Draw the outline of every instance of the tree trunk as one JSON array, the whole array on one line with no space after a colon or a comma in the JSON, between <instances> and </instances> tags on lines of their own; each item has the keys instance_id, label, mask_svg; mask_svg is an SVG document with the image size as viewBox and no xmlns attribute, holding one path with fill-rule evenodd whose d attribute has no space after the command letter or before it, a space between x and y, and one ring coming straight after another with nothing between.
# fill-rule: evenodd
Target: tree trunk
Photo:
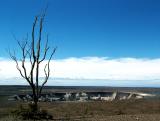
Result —
<instances>
[{"instance_id":1,"label":"tree trunk","mask_svg":"<svg viewBox=\"0 0 160 121\"><path fill-rule=\"evenodd\" d=\"M38 98L36 94L35 86L32 86L32 90L33 98L33 104L34 108L33 106L34 111L37 111L38 109Z\"/></svg>"}]
</instances>

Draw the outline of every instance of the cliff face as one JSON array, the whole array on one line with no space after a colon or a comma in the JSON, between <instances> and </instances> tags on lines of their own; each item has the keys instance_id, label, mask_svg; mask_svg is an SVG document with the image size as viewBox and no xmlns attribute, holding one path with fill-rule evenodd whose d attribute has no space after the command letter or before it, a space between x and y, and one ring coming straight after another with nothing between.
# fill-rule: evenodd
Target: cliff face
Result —
<instances>
[{"instance_id":1,"label":"cliff face","mask_svg":"<svg viewBox=\"0 0 160 121\"><path fill-rule=\"evenodd\" d=\"M42 94L40 98L39 99L40 102L44 102L61 101L93 101L91 100L96 101L101 100L106 101L121 100L136 99L140 99L148 97L153 97L154 95L149 94L145 93L129 92L120 92L114 91L116 92L70 92L72 93L68 92L64 93L59 92L46 94ZM16 100L28 102L26 101L32 101L32 95L30 94L26 94L28 95L16 95L10 96L8 100L16 101Z\"/></svg>"}]
</instances>

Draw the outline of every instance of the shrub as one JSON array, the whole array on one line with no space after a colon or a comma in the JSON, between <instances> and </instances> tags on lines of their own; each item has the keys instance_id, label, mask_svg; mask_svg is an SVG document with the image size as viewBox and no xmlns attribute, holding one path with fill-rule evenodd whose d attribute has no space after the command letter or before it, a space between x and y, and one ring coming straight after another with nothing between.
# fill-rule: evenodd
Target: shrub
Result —
<instances>
[{"instance_id":1,"label":"shrub","mask_svg":"<svg viewBox=\"0 0 160 121\"><path fill-rule=\"evenodd\" d=\"M39 120L44 119L48 120L49 119L53 119L52 115L49 114L46 110L42 110L42 109L38 107L38 110L37 107L36 108L34 104L33 104L28 104L27 107L23 107L22 105L18 106L20 107L15 110L11 112L12 115L23 120L31 120L29 119L34 120Z\"/></svg>"}]
</instances>

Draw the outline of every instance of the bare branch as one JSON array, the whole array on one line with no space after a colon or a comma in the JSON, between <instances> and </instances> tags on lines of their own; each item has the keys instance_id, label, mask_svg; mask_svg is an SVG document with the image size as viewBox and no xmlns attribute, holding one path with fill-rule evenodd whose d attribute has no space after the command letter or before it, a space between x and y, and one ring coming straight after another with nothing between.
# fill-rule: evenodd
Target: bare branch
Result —
<instances>
[{"instance_id":1,"label":"bare branch","mask_svg":"<svg viewBox=\"0 0 160 121\"><path fill-rule=\"evenodd\" d=\"M47 63L44 68L44 72L45 76L44 82L42 82L42 85L39 85L39 73L40 63L45 60L47 55L50 48L48 45L48 34L47 36L47 40L43 49L41 49L43 47L41 47L43 24L46 12L48 6L47 6L44 12L44 13L39 16L35 16L35 18L32 27L32 31L31 36L32 34L31 41L30 43L28 40L28 34L27 36L24 40L23 42L19 41L15 38L16 39L21 51L22 57L18 60L15 54L15 50L13 54L10 53L10 50L9 52L10 56L16 63L16 67L20 74L30 85L32 89L33 97L34 104L37 105L38 99L41 93L44 86L47 82L49 78L50 74L50 64L52 57L54 54L57 48L54 48L50 55ZM28 57L31 65L31 68L28 70L26 63L26 60ZM42 57L41 56L41 51L42 50L44 51ZM38 25L39 29L38 27L38 33L35 32L37 28ZM35 81L34 78L34 74L36 74L35 77ZM36 38L37 36L37 40L35 40ZM30 71L29 72L29 73L26 72ZM39 58L41 57L41 59ZM21 66L20 64L21 62Z\"/></svg>"},{"instance_id":2,"label":"bare branch","mask_svg":"<svg viewBox=\"0 0 160 121\"><path fill-rule=\"evenodd\" d=\"M47 82L49 78L50 74L50 62L53 56L57 49L57 48L58 47L54 48L51 54L47 64L45 65L44 70L45 75L45 79L41 86L39 94L41 94L42 90L44 86Z\"/></svg>"},{"instance_id":3,"label":"bare branch","mask_svg":"<svg viewBox=\"0 0 160 121\"><path fill-rule=\"evenodd\" d=\"M35 18L32 28L32 38L31 47L31 51L32 51L29 56L30 56L31 68L30 75L29 75L31 83L33 84L33 72L35 65L36 61L35 48L34 49L35 43L35 28L38 20L38 16L35 16ZM32 58L33 56L33 60L32 62ZM31 58L31 56L32 56L32 57Z\"/></svg>"},{"instance_id":4,"label":"bare branch","mask_svg":"<svg viewBox=\"0 0 160 121\"><path fill-rule=\"evenodd\" d=\"M11 54L11 52L9 52L10 56L16 63L16 67L22 77L26 79L26 78L23 74L19 66L18 60L17 59L15 55L15 51L14 54Z\"/></svg>"},{"instance_id":5,"label":"bare branch","mask_svg":"<svg viewBox=\"0 0 160 121\"><path fill-rule=\"evenodd\" d=\"M46 15L44 15L43 16L42 15L40 19L40 23L39 27L40 25L39 30L39 38L37 44L37 49L36 62L36 91L38 98L39 96L39 62L40 54L41 48L40 50L41 46L41 40L43 25L44 17Z\"/></svg>"},{"instance_id":6,"label":"bare branch","mask_svg":"<svg viewBox=\"0 0 160 121\"><path fill-rule=\"evenodd\" d=\"M42 90L44 86L47 82L49 77L49 74L48 76L49 73L48 74L46 69L48 65L47 63L44 68L45 77L44 81L41 86L40 89L39 94L43 93L42 92ZM49 70L47 71L49 72Z\"/></svg>"},{"instance_id":7,"label":"bare branch","mask_svg":"<svg viewBox=\"0 0 160 121\"><path fill-rule=\"evenodd\" d=\"M32 27L32 54L34 61L36 59L34 47L35 39L35 28L38 20L38 16L36 16Z\"/></svg>"},{"instance_id":8,"label":"bare branch","mask_svg":"<svg viewBox=\"0 0 160 121\"><path fill-rule=\"evenodd\" d=\"M26 57L28 54L31 65L33 64L32 59L32 52L31 47L28 49L26 49Z\"/></svg>"},{"instance_id":9,"label":"bare branch","mask_svg":"<svg viewBox=\"0 0 160 121\"><path fill-rule=\"evenodd\" d=\"M44 50L44 54L42 58L39 62L40 63L45 60L47 53L49 49L48 44L48 36L47 34L47 39Z\"/></svg>"}]
</instances>

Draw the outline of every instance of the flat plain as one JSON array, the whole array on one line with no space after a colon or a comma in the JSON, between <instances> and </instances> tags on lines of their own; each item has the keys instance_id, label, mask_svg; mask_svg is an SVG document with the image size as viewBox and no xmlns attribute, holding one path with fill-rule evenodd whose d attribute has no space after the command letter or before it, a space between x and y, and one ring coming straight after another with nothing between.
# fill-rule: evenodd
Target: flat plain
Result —
<instances>
[{"instance_id":1,"label":"flat plain","mask_svg":"<svg viewBox=\"0 0 160 121\"><path fill-rule=\"evenodd\" d=\"M135 100L111 101L113 102L99 101L77 102L43 102L39 103L39 104L42 109L46 109L50 114L52 114L55 120L63 121L66 120L70 121L74 120L85 121L138 121L159 121L160 119L160 100L159 95L160 89L158 88L135 88L123 87L119 88L113 87L45 87L44 93L45 92L58 92L79 91L89 91L87 90L94 91L133 91L149 93L158 95L154 98L144 99ZM21 105L27 105L27 102L15 101L8 101L8 97L11 95L18 94L26 94L30 93L30 88L26 86L0 86L0 119L8 121L5 117L9 117L8 116L12 110L13 110Z\"/></svg>"}]
</instances>

